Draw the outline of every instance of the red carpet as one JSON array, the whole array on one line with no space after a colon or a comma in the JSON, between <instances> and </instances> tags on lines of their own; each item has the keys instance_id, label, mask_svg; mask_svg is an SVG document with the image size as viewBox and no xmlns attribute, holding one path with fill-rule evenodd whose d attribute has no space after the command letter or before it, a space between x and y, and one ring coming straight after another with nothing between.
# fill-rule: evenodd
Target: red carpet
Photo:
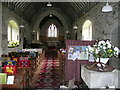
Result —
<instances>
[{"instance_id":1,"label":"red carpet","mask_svg":"<svg viewBox=\"0 0 120 90\"><path fill-rule=\"evenodd\" d=\"M52 56L49 57L51 58L46 58L48 59L44 60L41 71L40 72L37 83L37 88L59 88L60 84L59 79L59 62L60 61L56 60L56 57L55 59L53 54Z\"/></svg>"}]
</instances>

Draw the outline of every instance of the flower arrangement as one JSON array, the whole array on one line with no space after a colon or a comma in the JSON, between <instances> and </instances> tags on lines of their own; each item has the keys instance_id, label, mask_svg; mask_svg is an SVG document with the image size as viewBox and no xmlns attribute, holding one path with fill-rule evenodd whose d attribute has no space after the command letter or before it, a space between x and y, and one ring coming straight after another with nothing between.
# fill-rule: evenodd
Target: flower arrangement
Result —
<instances>
[{"instance_id":1,"label":"flower arrangement","mask_svg":"<svg viewBox=\"0 0 120 90\"><path fill-rule=\"evenodd\" d=\"M19 41L13 42L15 41L8 41L8 47L11 48L19 46Z\"/></svg>"},{"instance_id":2,"label":"flower arrangement","mask_svg":"<svg viewBox=\"0 0 120 90\"><path fill-rule=\"evenodd\" d=\"M117 57L119 53L119 49L116 47L112 45L110 40L100 40L96 42L95 45L92 46L94 47L88 46L88 51L87 49L88 53L92 54L95 60L98 58L106 58Z\"/></svg>"}]
</instances>

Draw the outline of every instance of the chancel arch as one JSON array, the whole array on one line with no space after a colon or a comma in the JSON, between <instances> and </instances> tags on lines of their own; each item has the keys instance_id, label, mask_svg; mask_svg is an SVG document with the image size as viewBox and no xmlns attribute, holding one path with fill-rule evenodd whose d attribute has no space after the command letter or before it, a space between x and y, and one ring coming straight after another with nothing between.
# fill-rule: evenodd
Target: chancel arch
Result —
<instances>
[{"instance_id":1,"label":"chancel arch","mask_svg":"<svg viewBox=\"0 0 120 90\"><path fill-rule=\"evenodd\" d=\"M51 17L49 17L49 14L48 16L44 18L41 22L39 26L40 30L40 41L48 42L46 43L50 46L56 46L59 41L63 41L64 39L63 25L61 21L60 22L59 18L54 15Z\"/></svg>"},{"instance_id":2,"label":"chancel arch","mask_svg":"<svg viewBox=\"0 0 120 90\"><path fill-rule=\"evenodd\" d=\"M54 8L49 8L49 11L47 8L47 10L44 8L43 7L44 11L42 9L42 13L38 12L32 19L32 23L34 24L34 28L35 30L39 30L39 25L45 17L46 17L50 14L54 15L59 18L63 25L63 31L66 32L64 31L69 31L72 29L68 26L71 26L71 23L69 23L70 21L68 17L66 17L62 11L58 9ZM65 33L64 32L64 34L65 34ZM64 36L64 38L65 38L65 37Z\"/></svg>"}]
</instances>

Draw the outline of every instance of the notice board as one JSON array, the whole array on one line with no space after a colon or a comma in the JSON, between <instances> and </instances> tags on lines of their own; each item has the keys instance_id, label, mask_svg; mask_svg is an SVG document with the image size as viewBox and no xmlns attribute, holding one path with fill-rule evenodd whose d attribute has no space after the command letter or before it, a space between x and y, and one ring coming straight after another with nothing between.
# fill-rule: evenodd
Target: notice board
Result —
<instances>
[{"instance_id":1,"label":"notice board","mask_svg":"<svg viewBox=\"0 0 120 90\"><path fill-rule=\"evenodd\" d=\"M66 52L65 67L65 73L64 77L65 81L68 81L74 78L75 76L76 81L81 81L81 68L80 70L81 65L85 64L89 64L90 62L88 60L88 56L85 52L87 46L90 45L94 45L95 41L89 41L75 40L66 40ZM77 59L75 58L77 54L77 57L78 55Z\"/></svg>"}]
</instances>

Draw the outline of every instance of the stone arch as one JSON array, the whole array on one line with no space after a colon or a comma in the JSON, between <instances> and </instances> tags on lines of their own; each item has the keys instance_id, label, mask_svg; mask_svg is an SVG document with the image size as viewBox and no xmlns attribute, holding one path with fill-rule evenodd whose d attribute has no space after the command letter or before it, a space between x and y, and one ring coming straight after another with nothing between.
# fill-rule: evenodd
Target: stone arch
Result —
<instances>
[{"instance_id":1,"label":"stone arch","mask_svg":"<svg viewBox=\"0 0 120 90\"><path fill-rule=\"evenodd\" d=\"M40 9L42 10L40 11L34 16L32 20L32 24L34 24L33 27L34 30L37 30L35 29L39 30L39 25L40 23L44 18L45 17L50 14L54 15L54 16L58 17L63 24L64 30L62 31L67 31L71 30L70 26L71 26L69 22L70 22L69 18L65 16L65 15L60 9L56 8L42 8L44 9Z\"/></svg>"},{"instance_id":2,"label":"stone arch","mask_svg":"<svg viewBox=\"0 0 120 90\"><path fill-rule=\"evenodd\" d=\"M19 45L19 28L17 23L13 20L9 20L8 22L7 31L8 45L8 47L14 47Z\"/></svg>"},{"instance_id":3,"label":"stone arch","mask_svg":"<svg viewBox=\"0 0 120 90\"><path fill-rule=\"evenodd\" d=\"M42 33L39 35L42 35L46 36L47 34L47 32L48 28L51 23L54 23L57 27L58 34L56 35L61 36L63 36L64 32L63 34L63 27L62 26L58 21L54 20L48 20L43 26L40 31ZM46 27L45 28L45 26L46 26ZM43 31L43 29L44 29L44 30Z\"/></svg>"}]
</instances>

